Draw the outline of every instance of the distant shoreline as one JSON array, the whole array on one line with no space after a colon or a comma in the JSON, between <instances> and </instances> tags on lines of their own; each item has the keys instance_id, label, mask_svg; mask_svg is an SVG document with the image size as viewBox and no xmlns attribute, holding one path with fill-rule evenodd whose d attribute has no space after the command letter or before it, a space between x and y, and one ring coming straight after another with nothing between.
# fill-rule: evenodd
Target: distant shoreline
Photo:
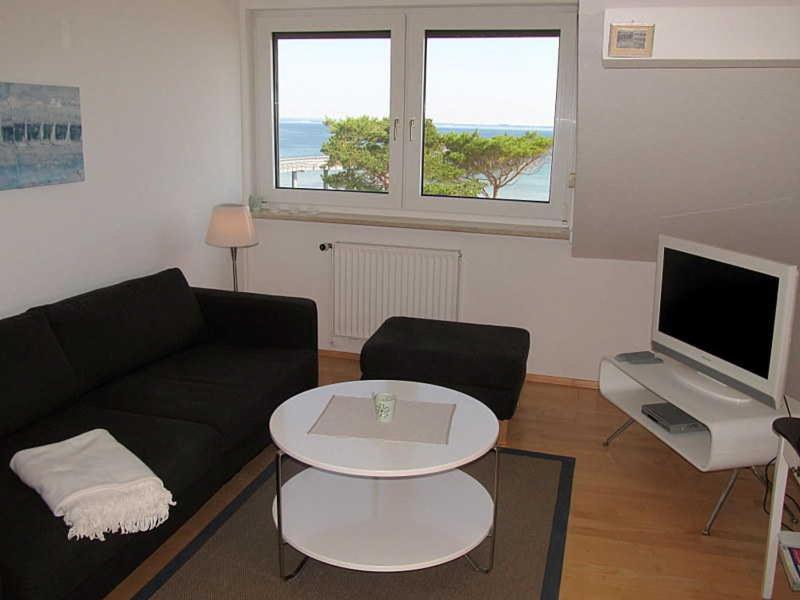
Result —
<instances>
[{"instance_id":1,"label":"distant shoreline","mask_svg":"<svg viewBox=\"0 0 800 600\"><path fill-rule=\"evenodd\" d=\"M461 129L506 129L529 130L553 130L553 125L524 125L500 123L487 124L453 123L433 121L437 127ZM308 123L319 124L323 123L324 118L281 118L279 121L289 123Z\"/></svg>"}]
</instances>

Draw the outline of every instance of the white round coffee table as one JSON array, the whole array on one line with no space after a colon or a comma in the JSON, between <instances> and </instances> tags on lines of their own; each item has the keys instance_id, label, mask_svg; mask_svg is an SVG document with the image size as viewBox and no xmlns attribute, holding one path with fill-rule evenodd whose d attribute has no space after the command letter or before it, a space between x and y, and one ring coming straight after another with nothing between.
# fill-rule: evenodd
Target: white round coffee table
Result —
<instances>
[{"instance_id":1,"label":"white round coffee table","mask_svg":"<svg viewBox=\"0 0 800 600\"><path fill-rule=\"evenodd\" d=\"M295 576L306 560L288 574L284 568L284 546L286 542L307 557L348 569L383 572L413 570L434 566L465 555L475 569L489 571L493 563L499 454L496 447L499 430L498 421L490 409L472 397L444 387L404 381L371 380L340 383L316 388L292 397L277 408L270 420L270 434L278 450L273 516L279 532L279 570L284 580ZM333 395L365 397L383 391L395 394L399 400L455 404L448 444L433 444L308 434ZM491 497L482 484L457 468L472 462L495 449L494 493ZM479 567L468 554L490 535L492 543L488 567ZM283 485L282 458L285 454L309 466Z\"/></svg>"}]
</instances>

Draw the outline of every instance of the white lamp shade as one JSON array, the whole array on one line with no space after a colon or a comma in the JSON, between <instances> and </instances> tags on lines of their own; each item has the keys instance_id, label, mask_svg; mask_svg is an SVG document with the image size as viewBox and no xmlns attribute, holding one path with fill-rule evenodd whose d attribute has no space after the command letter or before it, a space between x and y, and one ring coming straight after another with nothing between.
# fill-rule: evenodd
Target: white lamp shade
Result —
<instances>
[{"instance_id":1,"label":"white lamp shade","mask_svg":"<svg viewBox=\"0 0 800 600\"><path fill-rule=\"evenodd\" d=\"M254 224L248 206L240 204L221 204L213 208L208 230L205 241L210 245L219 247L236 248L256 246L259 242L256 237Z\"/></svg>"}]
</instances>

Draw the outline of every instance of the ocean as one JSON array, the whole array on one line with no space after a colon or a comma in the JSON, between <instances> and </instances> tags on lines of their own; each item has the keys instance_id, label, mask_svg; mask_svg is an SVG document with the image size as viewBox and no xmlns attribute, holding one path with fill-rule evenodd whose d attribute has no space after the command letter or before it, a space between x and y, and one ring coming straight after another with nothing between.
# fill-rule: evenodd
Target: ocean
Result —
<instances>
[{"instance_id":1,"label":"ocean","mask_svg":"<svg viewBox=\"0 0 800 600\"><path fill-rule=\"evenodd\" d=\"M280 121L279 132L280 158L290 158L322 155L320 148L330 136L330 132L321 121L313 120L286 119ZM501 190L501 199L507 199L546 202L549 198L551 161L549 157L537 168L523 174L515 181ZM477 131L482 137L491 137L504 134L520 136L529 131L535 131L541 135L548 137L553 137L553 128L499 125L439 124L435 125L441 132ZM298 187L317 189L322 189L321 171L308 171L299 173L297 177ZM280 186L291 187L291 172L282 172L280 176Z\"/></svg>"}]
</instances>

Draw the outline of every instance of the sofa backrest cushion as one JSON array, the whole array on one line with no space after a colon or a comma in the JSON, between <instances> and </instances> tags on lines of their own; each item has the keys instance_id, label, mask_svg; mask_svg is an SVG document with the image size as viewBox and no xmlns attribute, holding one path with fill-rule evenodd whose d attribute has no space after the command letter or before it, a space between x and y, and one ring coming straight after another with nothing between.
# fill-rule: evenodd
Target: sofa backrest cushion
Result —
<instances>
[{"instance_id":1,"label":"sofa backrest cushion","mask_svg":"<svg viewBox=\"0 0 800 600\"><path fill-rule=\"evenodd\" d=\"M151 362L192 345L202 337L205 325L198 302L180 269L170 269L152 275L128 281L34 309L45 314L69 361L80 378L80 390L84 392Z\"/></svg>"},{"instance_id":2,"label":"sofa backrest cushion","mask_svg":"<svg viewBox=\"0 0 800 600\"><path fill-rule=\"evenodd\" d=\"M77 378L46 319L42 315L26 314L0 320L0 437L5 436L49 414L75 398L78 384Z\"/></svg>"}]
</instances>

